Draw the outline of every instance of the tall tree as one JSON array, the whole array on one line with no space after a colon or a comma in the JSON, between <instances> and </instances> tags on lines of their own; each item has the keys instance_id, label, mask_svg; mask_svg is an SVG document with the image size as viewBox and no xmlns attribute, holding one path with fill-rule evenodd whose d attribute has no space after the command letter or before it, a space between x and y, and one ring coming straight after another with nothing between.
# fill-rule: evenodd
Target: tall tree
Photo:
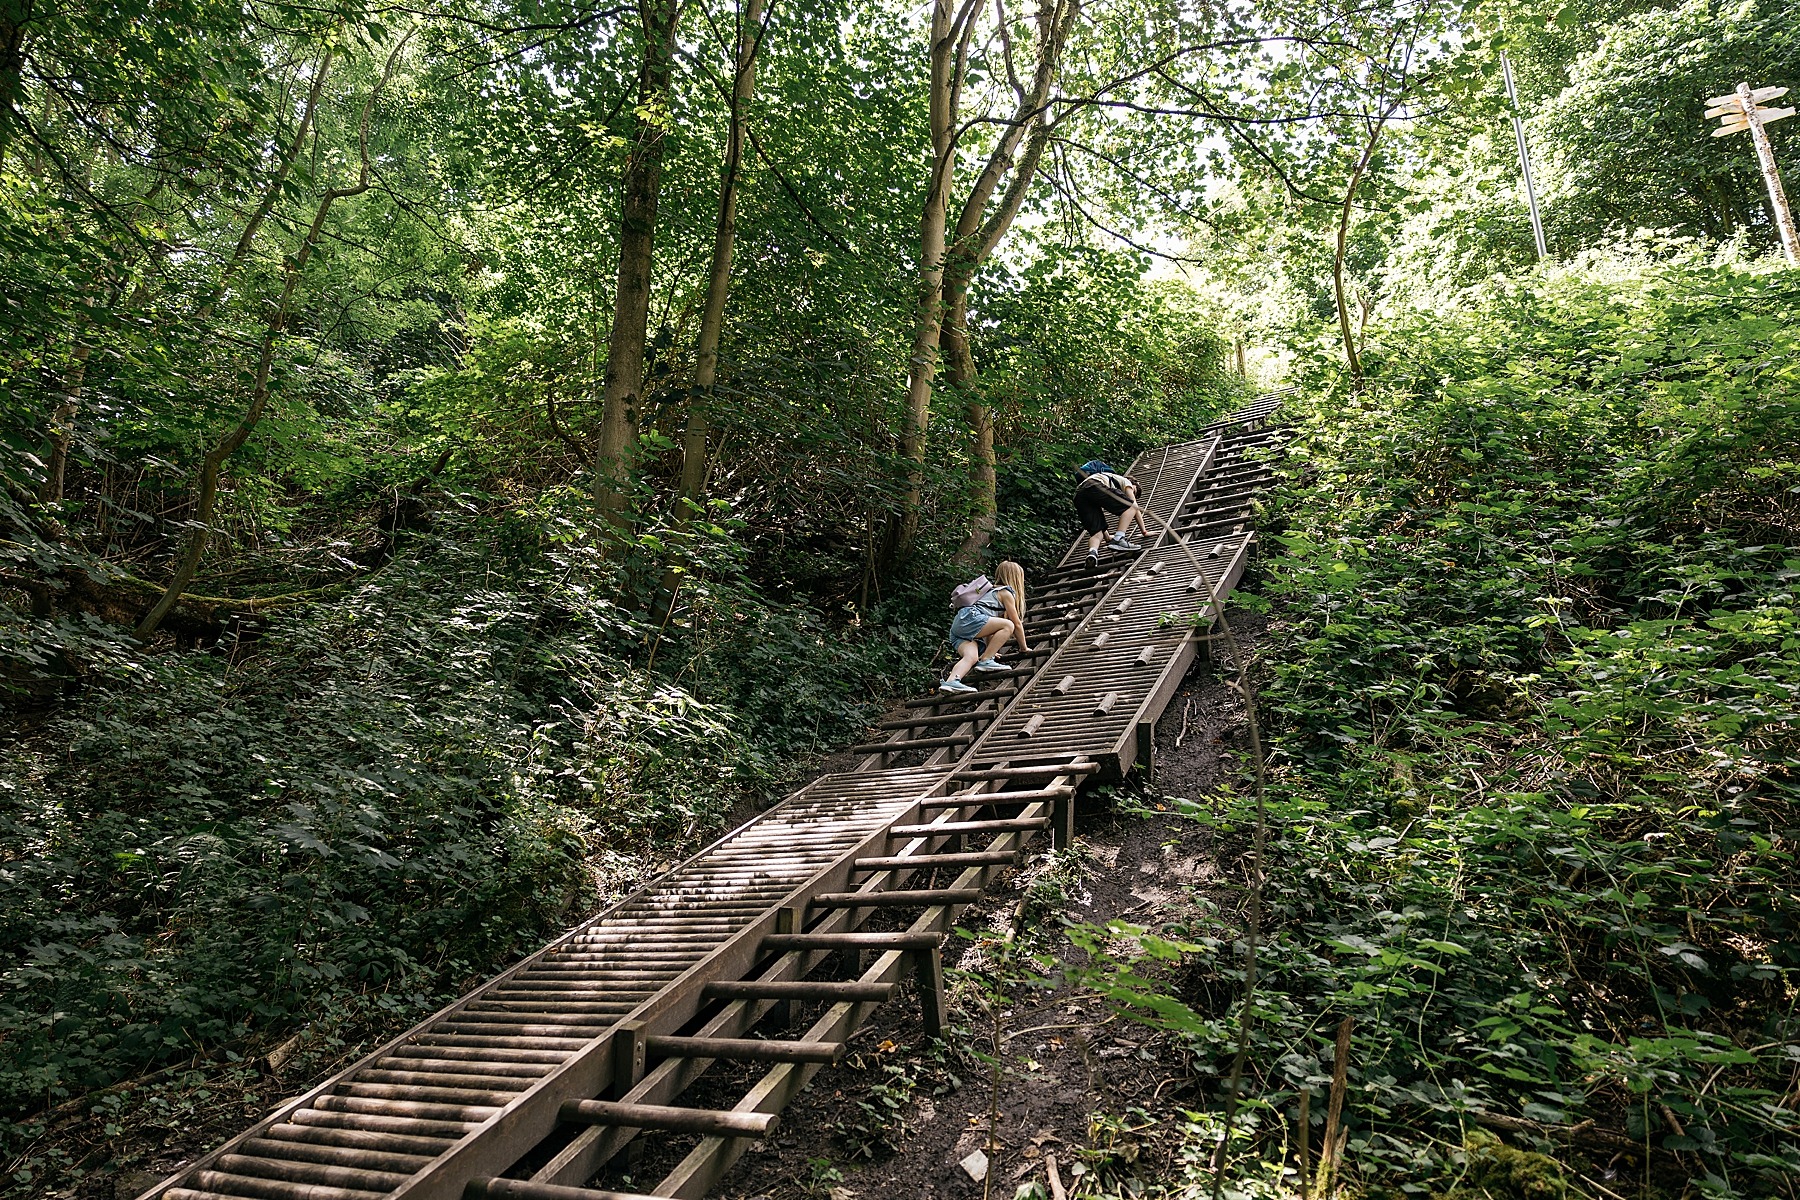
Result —
<instances>
[{"instance_id":1,"label":"tall tree","mask_svg":"<svg viewBox=\"0 0 1800 1200\"><path fill-rule=\"evenodd\" d=\"M1070 32L1081 11L1080 0L1045 0L1036 14L1036 61L1029 86L1022 86L1012 68L1012 46L1003 8L1000 25L1004 55L1017 103L960 212L948 253L944 282L944 341L948 384L963 399L973 441L973 512L970 529L957 557L968 562L977 559L991 538L997 515L997 486L993 420L990 408L974 388L976 369L968 341L968 288L973 277L1011 227L1034 181L1054 124L1048 104ZM1007 187L991 213L988 208L1003 180ZM1025 151L1014 160L1022 140Z\"/></svg>"},{"instance_id":2,"label":"tall tree","mask_svg":"<svg viewBox=\"0 0 1800 1200\"><path fill-rule=\"evenodd\" d=\"M958 146L956 123L971 40L979 11L987 0L964 0L960 10L949 0L934 0L930 35L929 119L932 147L929 178L920 224L920 248L902 449L908 464L908 483L894 551L901 556L910 550L916 537L925 486L924 467L932 390L941 340L948 208Z\"/></svg>"},{"instance_id":3,"label":"tall tree","mask_svg":"<svg viewBox=\"0 0 1800 1200\"><path fill-rule=\"evenodd\" d=\"M711 402L715 383L725 304L729 289L734 246L737 199L751 98L754 92L755 59L761 44L764 0L748 0L739 16L734 82L731 93L729 119L711 264L697 347L693 382L684 436L680 497L685 510L698 510L705 487Z\"/></svg>"},{"instance_id":4,"label":"tall tree","mask_svg":"<svg viewBox=\"0 0 1800 1200\"><path fill-rule=\"evenodd\" d=\"M1365 140L1346 185L1336 225L1332 270L1333 293L1341 338L1353 389L1361 391L1363 376L1357 341L1358 331L1352 328L1346 279L1347 247L1358 189L1369 169L1384 130L1401 102L1395 101L1378 113L1364 115Z\"/></svg>"},{"instance_id":5,"label":"tall tree","mask_svg":"<svg viewBox=\"0 0 1800 1200\"><path fill-rule=\"evenodd\" d=\"M359 172L355 182L342 187L329 187L320 193L310 225L294 253L283 257L283 286L263 329L247 407L235 426L204 453L194 487L192 527L165 590L137 626L136 635L141 641L151 638L196 575L210 539L222 468L258 427L268 404L276 352L294 311L296 295L306 265L317 249L334 206L340 201L367 194L372 185L372 166L369 148L369 123L375 106L411 36L409 32L394 46L362 109L358 130ZM253 220L260 223L265 214L260 208Z\"/></svg>"},{"instance_id":6,"label":"tall tree","mask_svg":"<svg viewBox=\"0 0 1800 1200\"><path fill-rule=\"evenodd\" d=\"M19 121L18 106L24 92L24 73L28 24L33 17L34 0L0 0L0 167L3 167Z\"/></svg>"},{"instance_id":7,"label":"tall tree","mask_svg":"<svg viewBox=\"0 0 1800 1200\"><path fill-rule=\"evenodd\" d=\"M642 390L656 220L669 115L674 43L679 14L679 0L642 0L638 12L642 41L636 105L632 118L632 137L623 175L620 226L620 247L612 323L602 387L598 495L602 508L616 521L622 521Z\"/></svg>"}]
</instances>

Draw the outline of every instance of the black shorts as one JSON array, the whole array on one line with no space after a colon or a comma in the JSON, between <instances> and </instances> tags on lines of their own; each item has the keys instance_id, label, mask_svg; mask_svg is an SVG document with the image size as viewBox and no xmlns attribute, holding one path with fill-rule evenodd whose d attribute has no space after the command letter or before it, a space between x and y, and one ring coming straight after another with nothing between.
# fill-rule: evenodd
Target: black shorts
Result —
<instances>
[{"instance_id":1,"label":"black shorts","mask_svg":"<svg viewBox=\"0 0 1800 1200\"><path fill-rule=\"evenodd\" d=\"M1106 532L1109 526L1108 514L1122 514L1131 507L1131 501L1103 487L1079 487L1075 494L1075 507L1084 530L1090 534Z\"/></svg>"}]
</instances>

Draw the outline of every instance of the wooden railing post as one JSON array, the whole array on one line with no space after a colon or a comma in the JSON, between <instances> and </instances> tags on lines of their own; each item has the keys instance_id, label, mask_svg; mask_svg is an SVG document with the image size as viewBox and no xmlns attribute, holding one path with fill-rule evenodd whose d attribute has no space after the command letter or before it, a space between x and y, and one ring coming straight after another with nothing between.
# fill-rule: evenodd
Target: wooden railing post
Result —
<instances>
[{"instance_id":1,"label":"wooden railing post","mask_svg":"<svg viewBox=\"0 0 1800 1200\"><path fill-rule=\"evenodd\" d=\"M914 952L914 963L921 1005L923 1028L928 1037L937 1038L943 1034L947 1006L941 948L935 946L929 949Z\"/></svg>"}]
</instances>

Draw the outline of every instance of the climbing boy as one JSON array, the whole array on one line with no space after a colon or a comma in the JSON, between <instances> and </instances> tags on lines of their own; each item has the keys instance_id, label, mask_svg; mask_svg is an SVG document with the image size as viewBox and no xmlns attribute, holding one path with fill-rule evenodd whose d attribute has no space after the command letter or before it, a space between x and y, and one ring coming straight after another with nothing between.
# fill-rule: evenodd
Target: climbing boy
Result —
<instances>
[{"instance_id":1,"label":"climbing boy","mask_svg":"<svg viewBox=\"0 0 1800 1200\"><path fill-rule=\"evenodd\" d=\"M1099 562L1099 548L1103 539L1112 551L1135 551L1141 549L1141 545L1129 539L1128 532L1134 519L1142 533L1149 534L1141 513L1137 484L1128 477L1114 471L1106 462L1091 460L1078 469L1079 480L1074 497L1075 508L1084 530L1088 533L1088 565L1097 569ZM1107 530L1109 513L1119 517L1116 530L1108 534Z\"/></svg>"}]
</instances>

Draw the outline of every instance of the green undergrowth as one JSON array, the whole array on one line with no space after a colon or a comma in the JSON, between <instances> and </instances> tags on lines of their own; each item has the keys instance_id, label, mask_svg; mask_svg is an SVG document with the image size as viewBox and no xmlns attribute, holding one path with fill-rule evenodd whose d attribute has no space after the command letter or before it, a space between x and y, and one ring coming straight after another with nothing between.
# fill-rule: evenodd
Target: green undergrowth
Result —
<instances>
[{"instance_id":1,"label":"green undergrowth","mask_svg":"<svg viewBox=\"0 0 1800 1200\"><path fill-rule=\"evenodd\" d=\"M1271 837L1265 923L1244 1109L1233 1148L1235 1187L1256 1191L1290 1165L1299 1092L1310 1091L1314 1151L1321 1145L1338 1021L1352 1016L1345 1172L1367 1194L1515 1194L1800 1196L1800 829L1794 773L1800 750L1800 321L1800 281L1791 273L1678 265L1589 268L1496 283L1455 311L1422 314L1376 335L1360 395L1321 358L1287 415L1299 435L1263 522L1269 558L1247 601L1272 613L1259 653ZM1201 915L1173 926L1196 966L1175 996L1117 968L1105 984L1120 1002L1189 1039L1214 1106L1236 1043L1244 896L1235 889L1201 898ZM1248 851L1255 809L1247 786L1191 807L1217 834L1223 863ZM1495 1159L1485 1115L1511 1120L1507 1144L1552 1155L1563 1177L1525 1187L1532 1162Z\"/></svg>"},{"instance_id":2,"label":"green undergrowth","mask_svg":"<svg viewBox=\"0 0 1800 1200\"><path fill-rule=\"evenodd\" d=\"M781 791L796 767L860 729L879 697L919 682L923 633L874 622L848 629L812 608L763 596L738 569L740 552L721 529L691 539L683 606L664 622L632 599L663 566L654 534L617 560L572 537L550 501L502 517L467 496L379 572L337 600L275 615L266 627L196 652L144 653L121 630L35 627L42 661L82 664L78 687L0 753L0 942L11 949L0 984L0 1111L24 1115L156 1067L260 1055L299 1029L340 1037L403 1024L652 872L672 864ZM13 1181L31 1183L31 1124L16 1132Z\"/></svg>"}]
</instances>

